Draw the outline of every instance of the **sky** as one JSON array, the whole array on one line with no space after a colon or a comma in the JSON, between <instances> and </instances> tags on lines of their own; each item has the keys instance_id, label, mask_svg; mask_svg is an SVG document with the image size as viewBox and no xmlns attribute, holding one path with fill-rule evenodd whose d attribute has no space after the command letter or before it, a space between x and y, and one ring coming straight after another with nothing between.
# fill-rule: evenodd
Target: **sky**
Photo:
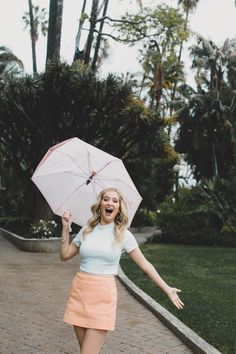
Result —
<instances>
[{"instance_id":1,"label":"sky","mask_svg":"<svg viewBox=\"0 0 236 354\"><path fill-rule=\"evenodd\" d=\"M231 38L236 37L236 9L234 0L200 0L199 4L196 11L190 15L190 22L192 30L201 34L206 38L212 40L217 44L221 44L227 38ZM0 0L0 46L7 46L23 61L26 73L32 73L31 46L29 32L24 29L24 24L22 17L25 11L28 11L28 0ZM71 62L73 57L75 45L75 40L78 27L80 13L82 4L82 0L64 0L63 19L61 50L61 57L66 61ZM111 40L109 56L104 63L102 70L105 72L110 72L125 73L129 71L134 72L138 71L139 67L137 57L137 49L117 44ZM136 0L110 0L108 11L111 17L117 18L126 11L134 13L139 10ZM47 45L46 38L41 37L37 44L37 58L39 71L43 71L45 66L46 46ZM143 5L148 6L163 3L174 6L177 4L178 0L155 1L157 0L143 0ZM33 4L49 9L49 0L33 0ZM188 72L190 63L186 53L184 61L186 62L186 71ZM88 3L93 0L87 0Z\"/></svg>"}]
</instances>

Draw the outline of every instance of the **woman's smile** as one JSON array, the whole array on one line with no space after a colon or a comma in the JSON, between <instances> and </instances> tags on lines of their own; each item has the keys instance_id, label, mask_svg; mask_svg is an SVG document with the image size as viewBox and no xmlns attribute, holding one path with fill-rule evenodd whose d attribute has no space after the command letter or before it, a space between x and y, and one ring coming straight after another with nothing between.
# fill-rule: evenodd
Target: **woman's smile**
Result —
<instances>
[{"instance_id":1,"label":"woman's smile","mask_svg":"<svg viewBox=\"0 0 236 354\"><path fill-rule=\"evenodd\" d=\"M113 222L116 216L119 211L120 204L119 201L119 195L114 191L110 191L105 193L102 199L100 209L101 207L101 223L104 224Z\"/></svg>"}]
</instances>

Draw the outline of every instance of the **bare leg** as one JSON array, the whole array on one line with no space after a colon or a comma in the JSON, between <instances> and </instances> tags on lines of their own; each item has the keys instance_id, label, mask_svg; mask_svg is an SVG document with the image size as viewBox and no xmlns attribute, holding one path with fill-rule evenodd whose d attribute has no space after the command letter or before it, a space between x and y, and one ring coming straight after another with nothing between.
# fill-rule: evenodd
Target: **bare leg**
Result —
<instances>
[{"instance_id":1,"label":"bare leg","mask_svg":"<svg viewBox=\"0 0 236 354\"><path fill-rule=\"evenodd\" d=\"M78 340L80 346L80 350L81 350L84 339L84 337L86 329L81 327L75 326L74 325L74 329Z\"/></svg>"},{"instance_id":2,"label":"bare leg","mask_svg":"<svg viewBox=\"0 0 236 354\"><path fill-rule=\"evenodd\" d=\"M81 350L81 354L99 354L101 348L105 340L105 339L107 332L106 330L90 329L85 329L85 333L84 335L83 342Z\"/></svg>"}]
</instances>

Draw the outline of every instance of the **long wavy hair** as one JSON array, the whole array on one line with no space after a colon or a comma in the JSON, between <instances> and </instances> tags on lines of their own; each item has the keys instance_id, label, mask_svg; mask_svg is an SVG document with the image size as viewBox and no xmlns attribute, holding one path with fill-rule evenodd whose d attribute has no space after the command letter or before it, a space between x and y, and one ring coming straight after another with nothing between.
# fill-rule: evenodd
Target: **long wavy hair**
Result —
<instances>
[{"instance_id":1,"label":"long wavy hair","mask_svg":"<svg viewBox=\"0 0 236 354\"><path fill-rule=\"evenodd\" d=\"M114 221L115 229L115 238L112 244L116 244L120 243L123 238L123 233L127 226L128 222L128 215L126 203L121 194L116 188L108 188L103 190L99 193L99 194L97 198L97 202L91 206L91 210L93 214L92 218L88 219L88 224L84 231L83 232L83 237L92 232L94 228L101 220L101 202L106 192L116 192L119 198L119 210L116 216Z\"/></svg>"}]
</instances>

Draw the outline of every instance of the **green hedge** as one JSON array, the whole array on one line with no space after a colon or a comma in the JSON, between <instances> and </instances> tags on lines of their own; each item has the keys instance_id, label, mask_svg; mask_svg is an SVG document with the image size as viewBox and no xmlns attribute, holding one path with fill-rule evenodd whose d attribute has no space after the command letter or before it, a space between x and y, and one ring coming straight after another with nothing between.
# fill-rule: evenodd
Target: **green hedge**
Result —
<instances>
[{"instance_id":1,"label":"green hedge","mask_svg":"<svg viewBox=\"0 0 236 354\"><path fill-rule=\"evenodd\" d=\"M26 232L29 233L30 226L32 222L32 219L28 217L23 216L15 217L11 217L3 216L5 217L0 217L0 227L8 230L17 234L21 236Z\"/></svg>"},{"instance_id":2,"label":"green hedge","mask_svg":"<svg viewBox=\"0 0 236 354\"><path fill-rule=\"evenodd\" d=\"M193 187L192 189L182 188L179 190L178 201L172 197L168 197L165 202L160 205L160 212L156 218L156 222L161 230L161 234L153 235L153 242L206 245L236 246L236 229L231 211L233 207L230 202L230 197L227 198L228 211L222 200L225 200L222 195L219 197L213 185L203 184L205 185Z\"/></svg>"}]
</instances>

